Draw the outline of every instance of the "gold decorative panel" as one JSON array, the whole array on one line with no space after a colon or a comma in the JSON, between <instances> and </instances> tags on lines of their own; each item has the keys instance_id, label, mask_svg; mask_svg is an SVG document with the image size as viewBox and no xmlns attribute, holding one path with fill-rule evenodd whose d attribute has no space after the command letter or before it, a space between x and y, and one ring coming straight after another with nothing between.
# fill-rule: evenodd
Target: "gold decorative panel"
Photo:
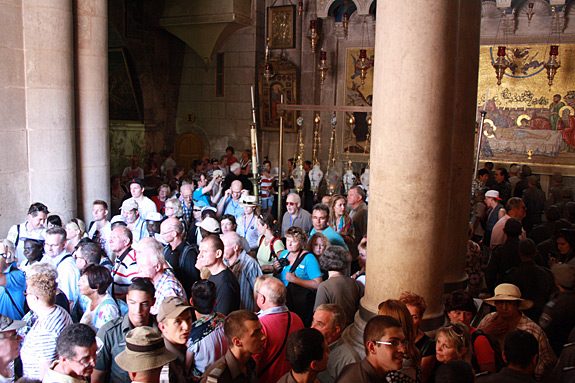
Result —
<instances>
[{"instance_id":1,"label":"gold decorative panel","mask_svg":"<svg viewBox=\"0 0 575 383\"><path fill-rule=\"evenodd\" d=\"M547 72L543 65L549 58L550 45L518 45L506 47L506 57L511 62L502 80L502 84L498 86L492 62L497 55L497 46L481 46L480 57L478 97L478 111L487 110L481 153L481 159L487 161L568 165L575 165L575 83L573 79L575 75L575 45L561 45L559 49L561 65L550 87L548 83Z\"/></svg>"}]
</instances>

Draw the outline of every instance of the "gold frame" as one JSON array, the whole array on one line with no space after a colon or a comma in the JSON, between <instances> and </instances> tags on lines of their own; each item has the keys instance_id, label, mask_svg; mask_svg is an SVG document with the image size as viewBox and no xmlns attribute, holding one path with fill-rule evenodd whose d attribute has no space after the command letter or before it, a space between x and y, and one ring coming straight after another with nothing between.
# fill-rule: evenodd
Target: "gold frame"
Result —
<instances>
[{"instance_id":1,"label":"gold frame","mask_svg":"<svg viewBox=\"0 0 575 383\"><path fill-rule=\"evenodd\" d=\"M269 44L271 49L288 49L295 48L295 37L296 33L295 22L295 14L296 10L295 5L282 6L268 7L268 30Z\"/></svg>"},{"instance_id":2,"label":"gold frame","mask_svg":"<svg viewBox=\"0 0 575 383\"><path fill-rule=\"evenodd\" d=\"M270 79L265 79L263 75L265 67L265 62L260 62L258 66L258 77L260 122L262 130L267 131L279 131L279 117L281 112L277 111L277 106L281 101L281 96L283 94L284 104L298 104L298 74L295 65L287 60L283 59L271 59L267 61L274 67L275 76ZM296 122L297 114L295 111L286 111L284 117L284 132L297 132Z\"/></svg>"}]
</instances>

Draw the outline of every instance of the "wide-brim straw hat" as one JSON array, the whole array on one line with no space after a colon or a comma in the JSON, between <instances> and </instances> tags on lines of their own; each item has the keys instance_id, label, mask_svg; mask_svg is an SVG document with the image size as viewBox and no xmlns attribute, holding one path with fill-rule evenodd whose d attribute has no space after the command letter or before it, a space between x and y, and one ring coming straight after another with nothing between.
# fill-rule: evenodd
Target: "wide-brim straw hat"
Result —
<instances>
[{"instance_id":1,"label":"wide-brim straw hat","mask_svg":"<svg viewBox=\"0 0 575 383\"><path fill-rule=\"evenodd\" d=\"M238 203L240 206L245 207L256 207L261 205L258 202L258 197L256 196L244 194L245 195L242 195Z\"/></svg>"},{"instance_id":2,"label":"wide-brim straw hat","mask_svg":"<svg viewBox=\"0 0 575 383\"><path fill-rule=\"evenodd\" d=\"M523 310L531 308L533 306L533 302L530 300L521 298L521 292L519 288L512 284L504 283L497 286L494 291L495 295L491 298L485 299L483 300L488 304L494 306L496 301L519 301L519 309Z\"/></svg>"},{"instance_id":3,"label":"wide-brim straw hat","mask_svg":"<svg viewBox=\"0 0 575 383\"><path fill-rule=\"evenodd\" d=\"M138 372L155 369L164 366L177 358L176 355L168 351L165 347L163 337L159 331L147 326L133 328L126 336L126 349L116 356L115 360L119 367L128 372Z\"/></svg>"}]
</instances>

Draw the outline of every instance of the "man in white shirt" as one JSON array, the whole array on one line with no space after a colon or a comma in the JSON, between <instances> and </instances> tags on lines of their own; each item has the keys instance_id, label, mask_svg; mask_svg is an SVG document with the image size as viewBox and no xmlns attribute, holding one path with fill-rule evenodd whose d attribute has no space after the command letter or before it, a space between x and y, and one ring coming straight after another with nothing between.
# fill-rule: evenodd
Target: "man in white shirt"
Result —
<instances>
[{"instance_id":1,"label":"man in white shirt","mask_svg":"<svg viewBox=\"0 0 575 383\"><path fill-rule=\"evenodd\" d=\"M48 208L42 203L37 202L30 205L27 217L27 221L21 224L13 225L9 230L7 238L9 240L15 245L18 265L27 259L24 255L24 240L28 238L31 239L44 240L46 230L44 226L46 221L47 216L49 213Z\"/></svg>"},{"instance_id":2,"label":"man in white shirt","mask_svg":"<svg viewBox=\"0 0 575 383\"><path fill-rule=\"evenodd\" d=\"M70 303L71 307L78 298L79 294L78 284L80 277L80 273L78 269L73 256L66 251L66 232L63 228L57 227L46 230L46 238L44 246L45 254L41 261L51 263L56 269L58 273L57 283L59 288L67 297Z\"/></svg>"},{"instance_id":3,"label":"man in white shirt","mask_svg":"<svg viewBox=\"0 0 575 383\"><path fill-rule=\"evenodd\" d=\"M130 190L132 196L131 200L137 201L139 215L145 220L148 214L153 212L157 212L157 208L154 202L143 194L144 190L144 184L141 178L133 178L128 182Z\"/></svg>"},{"instance_id":4,"label":"man in white shirt","mask_svg":"<svg viewBox=\"0 0 575 383\"><path fill-rule=\"evenodd\" d=\"M93 208L92 212L94 221L90 225L88 229L88 237L93 240L101 246L108 256L112 256L109 245L111 230L111 225L107 218L108 212L108 204L102 200L95 200L93 203Z\"/></svg>"}]
</instances>

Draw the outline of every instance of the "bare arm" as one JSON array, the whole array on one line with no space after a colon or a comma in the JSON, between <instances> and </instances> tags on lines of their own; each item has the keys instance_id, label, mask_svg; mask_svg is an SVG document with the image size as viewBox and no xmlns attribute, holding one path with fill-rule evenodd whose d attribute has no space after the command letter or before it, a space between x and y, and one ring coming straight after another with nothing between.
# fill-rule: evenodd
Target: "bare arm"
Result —
<instances>
[{"instance_id":1,"label":"bare arm","mask_svg":"<svg viewBox=\"0 0 575 383\"><path fill-rule=\"evenodd\" d=\"M222 193L221 180L222 180L221 177L217 177L219 180L218 184L219 186L217 191L216 194L211 197L211 202L215 204L216 203L218 202L220 198ZM211 180L213 181L215 178ZM212 187L213 189L213 186Z\"/></svg>"},{"instance_id":2,"label":"bare arm","mask_svg":"<svg viewBox=\"0 0 575 383\"><path fill-rule=\"evenodd\" d=\"M217 209L217 215L218 217L222 216L223 213L226 200L230 197L231 193L231 189L227 189L223 197L218 204Z\"/></svg>"},{"instance_id":3,"label":"bare arm","mask_svg":"<svg viewBox=\"0 0 575 383\"><path fill-rule=\"evenodd\" d=\"M5 274L4 273L0 273L0 286L6 286L7 282L7 279Z\"/></svg>"},{"instance_id":4,"label":"bare arm","mask_svg":"<svg viewBox=\"0 0 575 383\"><path fill-rule=\"evenodd\" d=\"M91 375L91 383L104 383L105 378L106 376L106 372L95 369L94 369L92 374Z\"/></svg>"}]
</instances>

